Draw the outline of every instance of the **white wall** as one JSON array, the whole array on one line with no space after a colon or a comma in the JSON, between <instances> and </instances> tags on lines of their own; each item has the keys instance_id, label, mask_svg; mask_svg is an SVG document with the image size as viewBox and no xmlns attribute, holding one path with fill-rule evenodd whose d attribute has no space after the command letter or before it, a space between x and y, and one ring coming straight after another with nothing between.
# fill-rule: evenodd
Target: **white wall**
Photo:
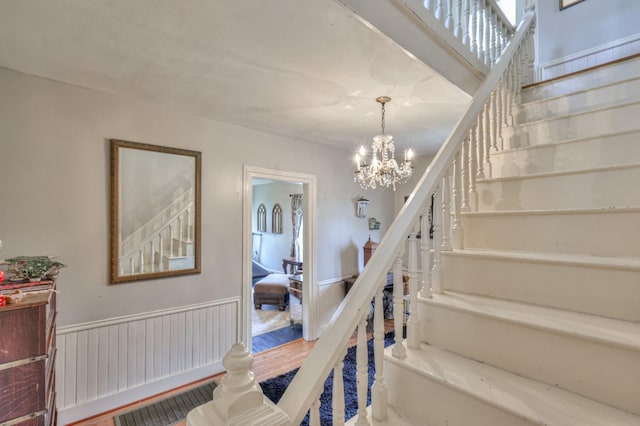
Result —
<instances>
[{"instance_id":1,"label":"white wall","mask_svg":"<svg viewBox=\"0 0 640 426\"><path fill-rule=\"evenodd\" d=\"M611 42L640 33L638 22L640 15L640 2L636 0L586 0L580 3L560 11L558 0L537 0L538 11L537 38L540 47L538 51L538 63L543 63Z\"/></svg>"},{"instance_id":2,"label":"white wall","mask_svg":"<svg viewBox=\"0 0 640 426\"><path fill-rule=\"evenodd\" d=\"M351 153L318 145L305 143L189 115L164 107L58 83L6 70L0 70L0 127L3 133L0 148L0 181L3 185L3 206L0 210L0 237L4 243L3 257L45 254L57 255L69 266L60 273L59 325L73 324L238 296L241 292L242 180L243 164L314 174L318 177L318 281L324 281L345 276L357 270L358 251L369 234L362 220L355 217L354 200L363 192L353 181ZM202 151L202 274L114 285L108 284L109 180L108 138L115 138ZM371 195L373 212L387 227L393 216L393 193L386 191L377 191Z\"/></svg>"},{"instance_id":3,"label":"white wall","mask_svg":"<svg viewBox=\"0 0 640 426\"><path fill-rule=\"evenodd\" d=\"M291 202L289 194L302 193L303 189L301 184L286 182L275 182L266 184L254 185L253 190L253 232L257 232L256 213L257 208L260 204L264 204L267 210L267 232L262 233L262 242L259 255L259 262L271 269L278 270L282 270L282 257L289 257L291 247L293 227L291 216ZM276 203L280 204L282 211L283 226L281 235L272 233L272 209Z\"/></svg>"}]
</instances>

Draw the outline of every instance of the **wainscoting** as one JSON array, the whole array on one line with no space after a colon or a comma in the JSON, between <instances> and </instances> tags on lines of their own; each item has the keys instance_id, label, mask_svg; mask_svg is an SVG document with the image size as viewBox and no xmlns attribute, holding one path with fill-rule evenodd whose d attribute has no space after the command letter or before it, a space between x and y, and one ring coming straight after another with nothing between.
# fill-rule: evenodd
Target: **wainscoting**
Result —
<instances>
[{"instance_id":1,"label":"wainscoting","mask_svg":"<svg viewBox=\"0 0 640 426\"><path fill-rule=\"evenodd\" d=\"M640 33L635 35L618 40L554 60L539 65L538 70L538 81L543 81L610 62L640 53Z\"/></svg>"},{"instance_id":2,"label":"wainscoting","mask_svg":"<svg viewBox=\"0 0 640 426\"><path fill-rule=\"evenodd\" d=\"M59 328L57 334L56 386L58 407L61 425L82 419L222 371L221 359L239 337L240 297L222 300L74 325Z\"/></svg>"}]
</instances>

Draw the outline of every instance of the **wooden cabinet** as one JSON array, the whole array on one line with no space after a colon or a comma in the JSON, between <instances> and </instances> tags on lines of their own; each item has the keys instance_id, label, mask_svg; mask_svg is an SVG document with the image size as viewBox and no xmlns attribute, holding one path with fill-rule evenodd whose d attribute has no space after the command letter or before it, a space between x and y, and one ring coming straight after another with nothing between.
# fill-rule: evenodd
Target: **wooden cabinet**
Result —
<instances>
[{"instance_id":1,"label":"wooden cabinet","mask_svg":"<svg viewBox=\"0 0 640 426\"><path fill-rule=\"evenodd\" d=\"M6 285L0 285L0 292L6 292L18 288L26 294L21 302L0 307L0 425L35 425L42 426L56 425L57 415L55 399L55 359L56 351L55 342L56 302L54 281L41 281L43 282Z\"/></svg>"}]
</instances>

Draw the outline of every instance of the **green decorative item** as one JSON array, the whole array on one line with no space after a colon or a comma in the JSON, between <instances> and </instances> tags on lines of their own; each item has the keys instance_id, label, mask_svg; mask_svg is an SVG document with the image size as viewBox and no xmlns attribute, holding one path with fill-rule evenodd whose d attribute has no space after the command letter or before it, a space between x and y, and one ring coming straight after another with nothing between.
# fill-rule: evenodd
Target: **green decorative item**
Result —
<instances>
[{"instance_id":1,"label":"green decorative item","mask_svg":"<svg viewBox=\"0 0 640 426\"><path fill-rule=\"evenodd\" d=\"M57 275L58 270L66 266L60 262L52 260L49 256L18 256L18 257L7 259L4 262L9 265L8 271L8 279L12 281L21 281L27 279L33 282L39 281L46 277L53 278Z\"/></svg>"}]
</instances>

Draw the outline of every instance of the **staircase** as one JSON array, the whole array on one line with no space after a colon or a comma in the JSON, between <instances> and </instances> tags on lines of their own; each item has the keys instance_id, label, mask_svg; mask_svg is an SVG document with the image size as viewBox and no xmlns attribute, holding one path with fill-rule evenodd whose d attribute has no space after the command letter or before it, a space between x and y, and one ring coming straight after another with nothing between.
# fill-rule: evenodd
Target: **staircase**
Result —
<instances>
[{"instance_id":1,"label":"staircase","mask_svg":"<svg viewBox=\"0 0 640 426\"><path fill-rule=\"evenodd\" d=\"M418 349L408 349L404 358L393 357L391 348L385 350L385 369L391 407L422 425L640 425L640 192L636 187L640 178L640 57L527 88L515 113L517 124L503 131L504 149L491 153L492 178L477 179L478 211L462 213L465 249L441 251L443 292L419 298L420 342Z\"/></svg>"}]
</instances>

